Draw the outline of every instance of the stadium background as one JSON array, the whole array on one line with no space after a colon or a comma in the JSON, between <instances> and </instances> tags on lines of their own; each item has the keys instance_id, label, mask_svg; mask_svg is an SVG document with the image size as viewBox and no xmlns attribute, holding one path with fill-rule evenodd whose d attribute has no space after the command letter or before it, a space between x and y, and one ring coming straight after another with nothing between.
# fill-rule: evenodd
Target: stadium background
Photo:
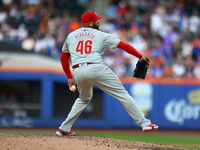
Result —
<instances>
[{"instance_id":1,"label":"stadium background","mask_svg":"<svg viewBox=\"0 0 200 150\"><path fill-rule=\"evenodd\" d=\"M200 80L200 19L199 15L200 1L180 0L175 1L171 0L143 0L139 1L133 0L111 0L107 1L89 0L2 0L0 3L0 75L0 126L5 127L58 127L65 118L78 94L74 94L68 90L67 83L67 79L62 70L59 60L62 45L68 33L80 27L80 16L84 11L92 10L105 17L101 22L101 30L105 31L131 44L143 54L149 58L151 62L146 80L133 79L132 75L137 59L125 53L121 49L114 50L106 49L104 57L104 62L117 74L127 90L133 96L140 107L147 117L164 129L200 129ZM138 128L138 126L127 114L118 101L94 87L94 97L92 101L74 125L74 127L81 128Z\"/></svg>"}]
</instances>

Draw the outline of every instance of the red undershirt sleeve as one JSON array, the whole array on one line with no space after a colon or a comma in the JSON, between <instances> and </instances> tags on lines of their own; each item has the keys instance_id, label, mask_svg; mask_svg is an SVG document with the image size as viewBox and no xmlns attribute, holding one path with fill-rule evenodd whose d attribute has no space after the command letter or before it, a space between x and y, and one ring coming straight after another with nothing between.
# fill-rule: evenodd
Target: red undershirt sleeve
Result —
<instances>
[{"instance_id":1,"label":"red undershirt sleeve","mask_svg":"<svg viewBox=\"0 0 200 150\"><path fill-rule=\"evenodd\" d=\"M118 48L125 50L126 52L130 54L135 56L136 57L140 59L143 55L138 52L134 47L129 44L122 41L120 41L117 47Z\"/></svg>"},{"instance_id":2,"label":"red undershirt sleeve","mask_svg":"<svg viewBox=\"0 0 200 150\"><path fill-rule=\"evenodd\" d=\"M66 53L62 52L60 58L60 59L62 66L63 69L68 78L68 79L72 79L73 76L72 75L70 68L70 64L69 60L70 56L70 53Z\"/></svg>"}]
</instances>

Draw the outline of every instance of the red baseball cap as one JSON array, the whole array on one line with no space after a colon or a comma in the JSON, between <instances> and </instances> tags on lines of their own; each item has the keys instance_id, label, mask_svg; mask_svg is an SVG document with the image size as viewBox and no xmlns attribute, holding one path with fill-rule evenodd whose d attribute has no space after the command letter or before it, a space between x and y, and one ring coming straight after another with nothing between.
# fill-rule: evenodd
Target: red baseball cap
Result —
<instances>
[{"instance_id":1,"label":"red baseball cap","mask_svg":"<svg viewBox=\"0 0 200 150\"><path fill-rule=\"evenodd\" d=\"M99 16L95 13L97 12L91 11L84 13L81 17L81 21L82 23L86 23L91 21L95 21L103 18L103 16Z\"/></svg>"}]
</instances>

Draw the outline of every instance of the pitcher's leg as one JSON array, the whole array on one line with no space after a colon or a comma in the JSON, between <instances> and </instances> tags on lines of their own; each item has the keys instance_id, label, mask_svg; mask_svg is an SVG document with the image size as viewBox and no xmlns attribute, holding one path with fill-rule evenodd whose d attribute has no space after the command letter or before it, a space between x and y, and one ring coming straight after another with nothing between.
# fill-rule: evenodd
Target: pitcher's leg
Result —
<instances>
[{"instance_id":1,"label":"pitcher's leg","mask_svg":"<svg viewBox=\"0 0 200 150\"><path fill-rule=\"evenodd\" d=\"M103 73L95 82L96 85L104 91L115 98L119 100L128 113L135 121L136 122L140 123L141 127L151 124L150 120L146 119L144 115L141 111L137 105L135 101L129 94L125 89L121 82L115 74L106 66L105 66L103 71L102 71Z\"/></svg>"},{"instance_id":2,"label":"pitcher's leg","mask_svg":"<svg viewBox=\"0 0 200 150\"><path fill-rule=\"evenodd\" d=\"M86 107L89 104L90 100L86 100L79 98L77 98L71 110L66 119L61 125L59 128L60 129L63 131L67 132L70 131L72 126L76 120L82 112Z\"/></svg>"},{"instance_id":3,"label":"pitcher's leg","mask_svg":"<svg viewBox=\"0 0 200 150\"><path fill-rule=\"evenodd\" d=\"M71 130L72 126L81 113L82 113L91 100L93 95L93 92L92 85L89 81L85 80L86 81L78 80L77 81L77 86L79 93L79 98L77 98L73 106L65 121L63 122L59 128L60 129L63 131L67 132Z\"/></svg>"}]
</instances>

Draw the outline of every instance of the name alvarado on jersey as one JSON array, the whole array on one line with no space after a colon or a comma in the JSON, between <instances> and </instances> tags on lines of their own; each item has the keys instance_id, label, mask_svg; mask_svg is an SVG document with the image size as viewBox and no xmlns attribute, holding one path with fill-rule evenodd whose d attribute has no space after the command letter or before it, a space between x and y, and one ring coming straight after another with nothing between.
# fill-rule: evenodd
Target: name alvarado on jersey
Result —
<instances>
[{"instance_id":1,"label":"name alvarado on jersey","mask_svg":"<svg viewBox=\"0 0 200 150\"><path fill-rule=\"evenodd\" d=\"M96 36L91 33L85 32L81 32L83 33L79 33L75 35L75 39L82 37L84 37L84 36L92 39Z\"/></svg>"}]
</instances>

